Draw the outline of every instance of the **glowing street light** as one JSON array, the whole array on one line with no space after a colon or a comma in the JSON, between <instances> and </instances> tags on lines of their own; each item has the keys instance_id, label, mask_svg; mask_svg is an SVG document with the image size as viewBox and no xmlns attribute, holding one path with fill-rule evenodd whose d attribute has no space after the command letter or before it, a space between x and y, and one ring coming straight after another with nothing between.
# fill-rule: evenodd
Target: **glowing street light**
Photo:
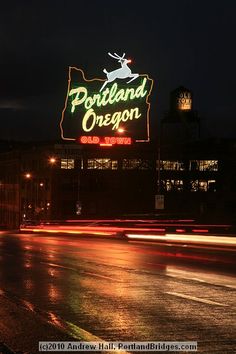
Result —
<instances>
[{"instance_id":1,"label":"glowing street light","mask_svg":"<svg viewBox=\"0 0 236 354\"><path fill-rule=\"evenodd\" d=\"M52 157L49 159L49 163L52 164L52 165L56 163L56 158Z\"/></svg>"},{"instance_id":2,"label":"glowing street light","mask_svg":"<svg viewBox=\"0 0 236 354\"><path fill-rule=\"evenodd\" d=\"M119 133L123 133L125 131L124 128L120 128L117 130Z\"/></svg>"}]
</instances>

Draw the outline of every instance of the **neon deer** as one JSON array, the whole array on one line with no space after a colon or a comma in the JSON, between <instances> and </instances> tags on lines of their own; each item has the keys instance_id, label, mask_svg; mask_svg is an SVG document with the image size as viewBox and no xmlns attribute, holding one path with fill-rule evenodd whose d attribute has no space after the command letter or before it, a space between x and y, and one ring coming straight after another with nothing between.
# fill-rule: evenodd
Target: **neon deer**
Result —
<instances>
[{"instance_id":1,"label":"neon deer","mask_svg":"<svg viewBox=\"0 0 236 354\"><path fill-rule=\"evenodd\" d=\"M113 58L117 59L120 64L121 64L121 68L117 69L113 71L109 72L105 69L102 71L106 74L107 78L100 90L101 92L103 89L107 84L108 83L113 81L117 79L118 78L119 79L132 78L126 83L128 83L139 77L139 74L135 73L132 73L130 68L126 65L132 61L125 58L125 52L122 57L115 53L113 55L110 53L107 54Z\"/></svg>"}]
</instances>

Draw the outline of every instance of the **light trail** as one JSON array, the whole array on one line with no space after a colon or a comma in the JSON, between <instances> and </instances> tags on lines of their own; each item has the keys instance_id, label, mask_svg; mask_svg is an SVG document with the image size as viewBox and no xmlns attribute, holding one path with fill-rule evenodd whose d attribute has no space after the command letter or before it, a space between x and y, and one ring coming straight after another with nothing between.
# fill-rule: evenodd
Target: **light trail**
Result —
<instances>
[{"instance_id":1,"label":"light trail","mask_svg":"<svg viewBox=\"0 0 236 354\"><path fill-rule=\"evenodd\" d=\"M175 234L158 235L148 234L139 234L127 233L126 235L129 239L136 240L152 240L170 242L179 242L190 243L218 245L227 245L236 246L236 238L230 237L215 236L211 236L207 235L208 236L193 234L195 235L189 234L179 234L181 233Z\"/></svg>"},{"instance_id":2,"label":"light trail","mask_svg":"<svg viewBox=\"0 0 236 354\"><path fill-rule=\"evenodd\" d=\"M236 246L236 238L234 237L211 234L209 233L209 229L201 225L194 225L194 228L187 230L186 226L179 225L173 232L168 232L168 229L164 227L159 227L162 225L154 224L158 227L153 227L153 225L148 224L149 227L145 227L141 224L139 228L137 223L133 228L131 225L114 225L117 221L113 221L113 225L102 225L106 220L100 220L101 225L99 225L98 220L90 220L90 224L85 225L70 223L66 225L45 224L41 224L37 226L31 225L21 227L20 231L26 232L45 233L80 235L88 235L114 237L114 238L123 236L128 238L128 240L147 241L152 241L156 242L194 245L229 246ZM225 227L227 225L218 225L221 227Z\"/></svg>"}]
</instances>

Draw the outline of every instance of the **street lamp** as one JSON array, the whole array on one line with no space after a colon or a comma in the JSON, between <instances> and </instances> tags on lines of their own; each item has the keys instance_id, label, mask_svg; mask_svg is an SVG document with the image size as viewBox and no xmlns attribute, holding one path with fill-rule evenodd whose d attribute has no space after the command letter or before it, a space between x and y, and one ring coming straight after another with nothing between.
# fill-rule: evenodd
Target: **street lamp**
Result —
<instances>
[{"instance_id":1,"label":"street lamp","mask_svg":"<svg viewBox=\"0 0 236 354\"><path fill-rule=\"evenodd\" d=\"M24 193L22 190L23 185L21 182L20 189L20 222L25 219L29 218L29 214L32 219L32 201L33 197L32 184L32 173L28 172L26 172L23 174L23 178L28 181L31 181L31 183L27 182L24 185ZM22 205L22 195L24 199L24 203Z\"/></svg>"},{"instance_id":2,"label":"street lamp","mask_svg":"<svg viewBox=\"0 0 236 354\"><path fill-rule=\"evenodd\" d=\"M49 163L52 165L54 165L56 162L56 158L54 157L50 157L49 159Z\"/></svg>"},{"instance_id":3,"label":"street lamp","mask_svg":"<svg viewBox=\"0 0 236 354\"><path fill-rule=\"evenodd\" d=\"M49 182L49 201L47 202L46 209L47 218L52 218L52 214L56 203L54 199L53 201L54 190L55 186L54 188L52 181L53 182L54 171L57 164L57 158L53 156L51 156L50 158L49 156L48 162L50 165ZM52 208L53 206L53 210Z\"/></svg>"}]
</instances>

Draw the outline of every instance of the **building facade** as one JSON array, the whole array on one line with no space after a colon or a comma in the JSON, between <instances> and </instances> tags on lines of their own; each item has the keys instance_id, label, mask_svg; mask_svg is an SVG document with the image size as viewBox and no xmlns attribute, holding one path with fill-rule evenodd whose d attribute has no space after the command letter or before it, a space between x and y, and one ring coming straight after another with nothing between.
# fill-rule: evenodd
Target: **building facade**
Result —
<instances>
[{"instance_id":1,"label":"building facade","mask_svg":"<svg viewBox=\"0 0 236 354\"><path fill-rule=\"evenodd\" d=\"M27 147L18 146L18 150L0 154L0 172L1 189L0 193L1 219L1 225L9 225L17 227L18 223L27 220L57 220L74 219L78 217L111 217L134 213L151 213L154 208L154 199L156 184L155 158L154 151L149 144L130 147L121 146L104 148L91 146L83 146L71 143L42 144L37 146L31 144Z\"/></svg>"},{"instance_id":2,"label":"building facade","mask_svg":"<svg viewBox=\"0 0 236 354\"><path fill-rule=\"evenodd\" d=\"M76 219L77 218L118 217L140 215L174 215L189 216L209 221L232 220L236 215L235 199L236 195L236 142L231 140L202 140L200 133L200 121L197 112L193 110L192 92L182 86L171 93L169 110L162 120L160 134L158 142L145 142L126 145L108 144L103 145L77 143L73 141L63 141L47 143L21 143L5 147L1 143L0 164L0 225L13 228L28 220L35 221ZM155 202L158 198L162 201L161 205Z\"/></svg>"},{"instance_id":3,"label":"building facade","mask_svg":"<svg viewBox=\"0 0 236 354\"><path fill-rule=\"evenodd\" d=\"M214 221L233 219L236 214L235 200L236 196L236 141L209 140L185 144L174 148L166 147L161 149L159 159L155 146L145 145L134 147L96 148L92 146L83 146L69 143L43 144L39 146L19 146L16 150L0 153L0 222L2 226L18 227L22 221L31 220L37 221L74 219L78 218L117 217L148 214L161 214L189 216ZM155 198L157 194L164 195L164 209L155 209ZM158 171L160 185L158 190Z\"/></svg>"}]
</instances>

